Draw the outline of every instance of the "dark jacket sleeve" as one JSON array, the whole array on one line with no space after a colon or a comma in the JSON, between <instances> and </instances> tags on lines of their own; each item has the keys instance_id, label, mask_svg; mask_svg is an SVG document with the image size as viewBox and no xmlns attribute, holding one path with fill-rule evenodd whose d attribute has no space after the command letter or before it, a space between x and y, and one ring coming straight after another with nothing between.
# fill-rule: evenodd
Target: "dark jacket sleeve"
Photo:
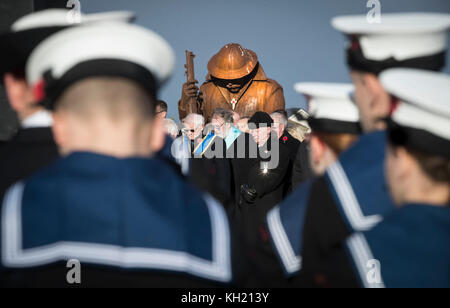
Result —
<instances>
[{"instance_id":1,"label":"dark jacket sleeve","mask_svg":"<svg viewBox=\"0 0 450 308\"><path fill-rule=\"evenodd\" d=\"M294 189L299 185L307 180L312 177L312 172L310 168L308 151L306 142L302 142L299 148L294 162L292 178L292 184Z\"/></svg>"},{"instance_id":2,"label":"dark jacket sleeve","mask_svg":"<svg viewBox=\"0 0 450 308\"><path fill-rule=\"evenodd\" d=\"M234 205L234 199L232 181L231 161L225 157L226 146L225 141L221 138L217 137L209 149L202 158L193 158L190 162L190 172L189 179L192 184L201 190L209 193L223 204L227 209Z\"/></svg>"}]
</instances>

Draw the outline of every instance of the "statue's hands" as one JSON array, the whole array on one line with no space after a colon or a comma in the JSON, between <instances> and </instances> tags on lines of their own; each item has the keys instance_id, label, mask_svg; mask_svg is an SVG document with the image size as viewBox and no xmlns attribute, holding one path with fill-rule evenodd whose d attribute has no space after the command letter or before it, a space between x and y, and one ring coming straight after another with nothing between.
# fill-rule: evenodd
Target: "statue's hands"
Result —
<instances>
[{"instance_id":1,"label":"statue's hands","mask_svg":"<svg viewBox=\"0 0 450 308\"><path fill-rule=\"evenodd\" d=\"M197 98L199 94L199 89L197 85L198 81L196 80L193 82L187 82L183 84L182 91L182 96L184 99Z\"/></svg>"},{"instance_id":2,"label":"statue's hands","mask_svg":"<svg viewBox=\"0 0 450 308\"><path fill-rule=\"evenodd\" d=\"M199 87L197 85L198 81L196 80L192 82L187 82L183 84L182 89L182 96L179 104L180 118L184 118L186 116L190 113L201 113L203 94L199 91Z\"/></svg>"}]
</instances>

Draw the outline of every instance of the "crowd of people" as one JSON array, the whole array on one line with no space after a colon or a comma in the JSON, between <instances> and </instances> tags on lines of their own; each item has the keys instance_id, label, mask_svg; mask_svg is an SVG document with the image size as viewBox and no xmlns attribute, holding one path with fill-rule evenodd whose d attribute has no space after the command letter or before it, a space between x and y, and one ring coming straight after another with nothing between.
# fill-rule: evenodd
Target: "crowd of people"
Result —
<instances>
[{"instance_id":1,"label":"crowd of people","mask_svg":"<svg viewBox=\"0 0 450 308\"><path fill-rule=\"evenodd\" d=\"M67 262L75 259L83 265L81 286L208 287L450 287L450 76L440 72L445 66L450 14L432 13L384 14L382 24L370 24L364 16L343 16L332 19L332 26L349 38L346 61L353 84L304 82L294 85L297 92L306 98L308 109L286 109L282 86L266 76L256 53L237 44L227 44L209 60L206 80L199 88L197 80L180 85L179 121L168 118L168 104L159 99L159 90L171 76L176 60L169 42L151 30L133 24L134 14L125 11L82 15L79 23L68 23L66 10L51 9L29 14L16 21L7 32L0 35L0 72L10 105L20 118L21 127L12 139L0 144L0 287L69 286Z\"/></svg>"}]
</instances>

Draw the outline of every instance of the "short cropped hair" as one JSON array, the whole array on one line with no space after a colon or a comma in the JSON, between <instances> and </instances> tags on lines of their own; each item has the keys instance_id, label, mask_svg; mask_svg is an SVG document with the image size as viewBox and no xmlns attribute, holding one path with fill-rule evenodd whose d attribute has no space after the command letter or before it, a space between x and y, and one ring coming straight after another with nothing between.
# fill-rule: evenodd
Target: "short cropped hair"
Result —
<instances>
[{"instance_id":1,"label":"short cropped hair","mask_svg":"<svg viewBox=\"0 0 450 308\"><path fill-rule=\"evenodd\" d=\"M137 121L147 121L153 118L155 111L155 103L150 94L142 87L138 84L128 79L112 77L92 77L80 81L69 87L58 100L55 105L55 111L64 110L82 117L97 117L100 113L105 116L109 117L113 120L119 120L123 118L132 118Z\"/></svg>"},{"instance_id":2,"label":"short cropped hair","mask_svg":"<svg viewBox=\"0 0 450 308\"><path fill-rule=\"evenodd\" d=\"M406 147L407 151L414 157L419 164L421 168L433 181L442 183L446 183L450 185L450 161L448 158L437 155L430 154L415 150L410 147Z\"/></svg>"},{"instance_id":3,"label":"short cropped hair","mask_svg":"<svg viewBox=\"0 0 450 308\"><path fill-rule=\"evenodd\" d=\"M161 100L157 100L156 103L156 108L158 108L159 106L160 112L167 112L168 110L168 106L166 102Z\"/></svg>"}]
</instances>

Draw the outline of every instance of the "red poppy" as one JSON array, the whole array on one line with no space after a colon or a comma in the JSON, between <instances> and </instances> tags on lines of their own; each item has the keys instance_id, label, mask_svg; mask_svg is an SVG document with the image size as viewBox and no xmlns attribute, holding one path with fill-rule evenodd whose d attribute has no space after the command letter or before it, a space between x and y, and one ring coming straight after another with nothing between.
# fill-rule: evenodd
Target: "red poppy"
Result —
<instances>
[{"instance_id":1,"label":"red poppy","mask_svg":"<svg viewBox=\"0 0 450 308\"><path fill-rule=\"evenodd\" d=\"M353 36L351 40L351 50L354 51L358 51L360 49L360 45L358 37L354 36Z\"/></svg>"},{"instance_id":2,"label":"red poppy","mask_svg":"<svg viewBox=\"0 0 450 308\"><path fill-rule=\"evenodd\" d=\"M42 78L34 87L33 91L34 99L39 102L40 101L44 99L46 97L45 88L46 85L44 80Z\"/></svg>"},{"instance_id":3,"label":"red poppy","mask_svg":"<svg viewBox=\"0 0 450 308\"><path fill-rule=\"evenodd\" d=\"M283 136L283 140L285 143L288 139L288 137L286 135L284 138Z\"/></svg>"}]
</instances>

